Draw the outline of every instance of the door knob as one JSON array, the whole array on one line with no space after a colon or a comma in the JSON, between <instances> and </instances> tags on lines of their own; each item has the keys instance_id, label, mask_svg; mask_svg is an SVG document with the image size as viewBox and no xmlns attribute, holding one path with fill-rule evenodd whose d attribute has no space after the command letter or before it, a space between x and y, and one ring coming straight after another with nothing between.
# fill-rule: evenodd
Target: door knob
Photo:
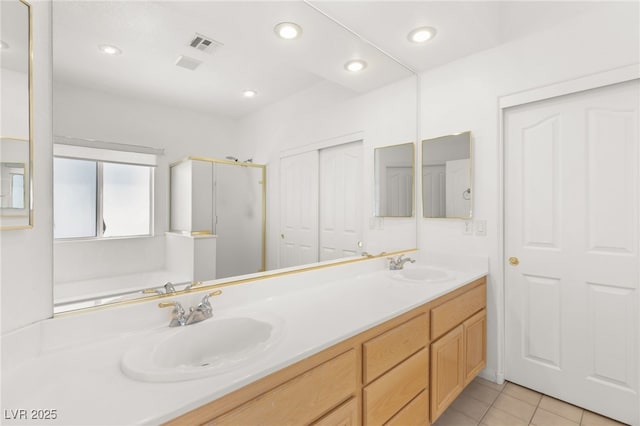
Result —
<instances>
[{"instance_id":1,"label":"door knob","mask_svg":"<svg viewBox=\"0 0 640 426\"><path fill-rule=\"evenodd\" d=\"M517 266L519 263L519 259L516 257L510 257L508 260L510 265Z\"/></svg>"}]
</instances>

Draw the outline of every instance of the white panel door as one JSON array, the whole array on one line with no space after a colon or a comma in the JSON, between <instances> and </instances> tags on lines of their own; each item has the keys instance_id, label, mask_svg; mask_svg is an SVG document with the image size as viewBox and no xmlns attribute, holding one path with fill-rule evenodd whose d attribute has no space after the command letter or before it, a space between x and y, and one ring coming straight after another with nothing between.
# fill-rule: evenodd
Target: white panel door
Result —
<instances>
[{"instance_id":1,"label":"white panel door","mask_svg":"<svg viewBox=\"0 0 640 426\"><path fill-rule=\"evenodd\" d=\"M409 217L413 215L412 205L413 199L413 167L398 167L390 166L386 168L386 212L385 216L398 217Z\"/></svg>"},{"instance_id":2,"label":"white panel door","mask_svg":"<svg viewBox=\"0 0 640 426\"><path fill-rule=\"evenodd\" d=\"M312 151L303 154L282 158L280 162L280 224L281 230L279 267L287 267L318 262L318 174L319 168L318 151Z\"/></svg>"},{"instance_id":3,"label":"white panel door","mask_svg":"<svg viewBox=\"0 0 640 426\"><path fill-rule=\"evenodd\" d=\"M639 156L638 139L640 88L637 81L620 84L511 108L505 112L505 256L519 259L519 264L506 263L505 286L506 379L627 423L640 425L638 384L639 342L638 282L640 273L639 245Z\"/></svg>"},{"instance_id":4,"label":"white panel door","mask_svg":"<svg viewBox=\"0 0 640 426\"><path fill-rule=\"evenodd\" d=\"M446 217L445 202L445 165L427 165L422 167L423 209L423 216L428 217Z\"/></svg>"},{"instance_id":5,"label":"white panel door","mask_svg":"<svg viewBox=\"0 0 640 426\"><path fill-rule=\"evenodd\" d=\"M461 159L459 160L446 161L445 167L446 173L446 217L469 217L471 213L471 200L469 183L471 180L470 159Z\"/></svg>"},{"instance_id":6,"label":"white panel door","mask_svg":"<svg viewBox=\"0 0 640 426\"><path fill-rule=\"evenodd\" d=\"M321 261L356 255L361 251L359 244L362 240L363 225L362 198L362 142L356 142L320 150L320 220L319 253Z\"/></svg>"}]
</instances>

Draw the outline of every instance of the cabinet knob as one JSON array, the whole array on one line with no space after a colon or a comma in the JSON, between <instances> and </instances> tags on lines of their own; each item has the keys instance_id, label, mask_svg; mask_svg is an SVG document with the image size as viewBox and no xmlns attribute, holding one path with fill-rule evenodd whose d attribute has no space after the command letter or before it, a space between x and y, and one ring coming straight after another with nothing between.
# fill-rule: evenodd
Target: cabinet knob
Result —
<instances>
[{"instance_id":1,"label":"cabinet knob","mask_svg":"<svg viewBox=\"0 0 640 426\"><path fill-rule=\"evenodd\" d=\"M519 263L519 259L516 257L510 257L508 260L510 265L517 266Z\"/></svg>"}]
</instances>

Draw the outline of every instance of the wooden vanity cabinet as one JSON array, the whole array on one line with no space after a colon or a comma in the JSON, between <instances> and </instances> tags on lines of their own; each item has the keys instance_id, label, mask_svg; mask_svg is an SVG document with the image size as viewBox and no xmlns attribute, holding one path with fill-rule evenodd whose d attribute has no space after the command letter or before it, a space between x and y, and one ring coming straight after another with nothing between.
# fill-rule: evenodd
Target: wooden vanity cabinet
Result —
<instances>
[{"instance_id":1,"label":"wooden vanity cabinet","mask_svg":"<svg viewBox=\"0 0 640 426\"><path fill-rule=\"evenodd\" d=\"M433 306L431 310L431 331L432 335L431 354L430 389L431 393L430 416L431 421L435 422L438 418L472 380L486 365L486 285L483 278L482 284L460 295Z\"/></svg>"},{"instance_id":2,"label":"wooden vanity cabinet","mask_svg":"<svg viewBox=\"0 0 640 426\"><path fill-rule=\"evenodd\" d=\"M461 288L368 330L170 421L168 425L198 424L219 425L300 425L331 426L384 425L389 426L430 425L429 420L434 421L485 365L486 337L486 309L485 279L481 278Z\"/></svg>"}]
</instances>

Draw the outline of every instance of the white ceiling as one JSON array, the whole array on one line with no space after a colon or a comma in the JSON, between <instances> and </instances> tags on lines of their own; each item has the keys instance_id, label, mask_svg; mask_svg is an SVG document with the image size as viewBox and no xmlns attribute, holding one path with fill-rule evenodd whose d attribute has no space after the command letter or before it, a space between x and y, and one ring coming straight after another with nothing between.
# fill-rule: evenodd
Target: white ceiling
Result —
<instances>
[{"instance_id":1,"label":"white ceiling","mask_svg":"<svg viewBox=\"0 0 640 426\"><path fill-rule=\"evenodd\" d=\"M590 2L548 2L312 1L313 7L301 1L193 1L57 1L53 3L54 80L236 118L327 80L357 95L412 75L409 71L322 14L315 7L326 13L414 70L422 71L546 28L601 4ZM303 36L297 40L282 40L275 36L272 28L281 21L294 21L303 27ZM438 28L437 37L426 45L408 43L406 35L412 29L423 24ZM225 45L210 55L191 48L188 44L196 32L212 37ZM344 62L355 57L364 58L369 64L363 73L353 74L344 71ZM181 54L203 61L198 69L192 71L173 65ZM122 55L111 57L98 51L99 44L115 44L123 51ZM256 89L259 95L252 99L241 98L244 89Z\"/></svg>"}]
</instances>

